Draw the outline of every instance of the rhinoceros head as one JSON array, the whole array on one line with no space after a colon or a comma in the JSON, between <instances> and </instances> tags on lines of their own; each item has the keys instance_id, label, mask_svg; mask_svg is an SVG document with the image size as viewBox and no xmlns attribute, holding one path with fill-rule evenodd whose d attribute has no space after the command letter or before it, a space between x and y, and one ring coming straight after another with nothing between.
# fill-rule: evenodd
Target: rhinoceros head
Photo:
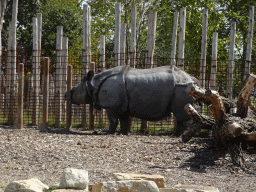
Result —
<instances>
[{"instance_id":1,"label":"rhinoceros head","mask_svg":"<svg viewBox=\"0 0 256 192\"><path fill-rule=\"evenodd\" d=\"M84 76L80 84L72 89L70 92L70 98L67 98L67 93L65 96L66 100L69 99L70 99L72 104L90 104L92 101L89 94L88 93L88 81L89 83L94 75L94 73L93 71L89 71L87 75Z\"/></svg>"}]
</instances>

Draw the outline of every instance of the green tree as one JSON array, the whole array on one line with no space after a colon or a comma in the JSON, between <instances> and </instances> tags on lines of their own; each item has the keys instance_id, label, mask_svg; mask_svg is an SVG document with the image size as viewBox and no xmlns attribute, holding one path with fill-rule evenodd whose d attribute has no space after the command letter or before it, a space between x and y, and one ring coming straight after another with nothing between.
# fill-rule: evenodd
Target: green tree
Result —
<instances>
[{"instance_id":1,"label":"green tree","mask_svg":"<svg viewBox=\"0 0 256 192\"><path fill-rule=\"evenodd\" d=\"M52 51L56 49L56 40L57 26L63 26L63 36L69 38L69 46L72 48L81 48L82 45L80 45L82 37L82 0L76 0L73 1L69 0L43 0L39 1L35 0L29 0L25 1L19 0L18 8L17 39L17 44L27 51L27 50L32 51L32 42L33 37L32 30L32 18L37 16L37 13L42 13L42 50L44 55L49 55ZM5 39L8 39L8 33L9 22L11 21L12 7L13 0L8 1L6 10L4 28L5 36L4 34Z\"/></svg>"}]
</instances>

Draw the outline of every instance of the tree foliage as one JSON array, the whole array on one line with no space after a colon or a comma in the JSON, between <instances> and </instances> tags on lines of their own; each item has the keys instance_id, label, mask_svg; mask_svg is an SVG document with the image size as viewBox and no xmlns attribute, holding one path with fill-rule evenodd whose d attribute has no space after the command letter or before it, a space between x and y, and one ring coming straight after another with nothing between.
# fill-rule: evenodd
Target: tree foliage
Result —
<instances>
[{"instance_id":1,"label":"tree foliage","mask_svg":"<svg viewBox=\"0 0 256 192\"><path fill-rule=\"evenodd\" d=\"M122 9L121 21L127 24L127 41L126 51L129 51L130 37L131 5L134 4L137 8L137 50L141 51L146 49L148 18L150 10L157 11L157 23L155 53L156 56L170 58L172 33L174 13L179 12L181 8L186 7L186 26L185 49L185 58L190 59L200 59L202 35L202 15L204 9L208 9L207 54L207 63L211 62L211 49L213 32L218 32L218 60L228 60L228 55L230 28L230 23L236 20L236 56L243 60L245 59L249 17L249 7L255 3L254 0L242 1L206 0L208 1L184 0L159 1L155 0L89 0L85 2L89 4L91 11L91 39L92 53L99 53L100 35L105 35L106 39L106 53L112 53L114 49L115 11L115 3L121 3ZM49 50L55 50L57 26L63 26L64 30L64 36L69 37L69 46L75 49L82 49L82 0L43 0L39 1L35 0L19 0L19 4L17 30L18 44L27 50L32 50L32 17L35 17L38 12L42 12L43 20L42 49L46 50L45 54L49 54ZM7 33L9 24L11 17L11 9L13 0L9 0L7 4L6 12L4 22L4 38L7 39ZM252 49L255 53L255 42Z\"/></svg>"},{"instance_id":2,"label":"tree foliage","mask_svg":"<svg viewBox=\"0 0 256 192\"><path fill-rule=\"evenodd\" d=\"M32 18L37 16L37 13L42 13L42 46L43 54L48 55L50 54L50 52L56 49L56 40L57 26L63 26L63 36L69 38L69 46L81 48L82 47L78 45L81 43L82 33L82 10L81 6L82 4L81 0L77 0L73 1L69 0L43 0L39 1L35 0L19 0L18 5L17 42L24 50L32 50L32 42L33 37L32 28ZM11 20L12 8L13 0L9 0L7 4L4 27L4 38L8 40L8 31L9 23Z\"/></svg>"}]
</instances>

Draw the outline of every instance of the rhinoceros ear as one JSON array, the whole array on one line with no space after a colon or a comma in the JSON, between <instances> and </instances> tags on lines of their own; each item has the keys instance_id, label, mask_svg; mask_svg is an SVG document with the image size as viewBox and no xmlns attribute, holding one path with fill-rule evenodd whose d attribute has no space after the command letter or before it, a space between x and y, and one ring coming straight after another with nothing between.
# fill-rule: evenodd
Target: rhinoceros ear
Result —
<instances>
[{"instance_id":1,"label":"rhinoceros ear","mask_svg":"<svg viewBox=\"0 0 256 192\"><path fill-rule=\"evenodd\" d=\"M90 81L94 75L94 72L93 71L89 71L87 74L87 80Z\"/></svg>"}]
</instances>

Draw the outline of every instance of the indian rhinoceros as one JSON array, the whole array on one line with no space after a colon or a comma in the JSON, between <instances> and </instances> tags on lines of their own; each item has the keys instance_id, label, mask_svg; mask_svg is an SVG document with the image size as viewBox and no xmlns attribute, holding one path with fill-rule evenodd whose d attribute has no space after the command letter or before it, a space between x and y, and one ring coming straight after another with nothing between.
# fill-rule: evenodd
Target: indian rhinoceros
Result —
<instances>
[{"instance_id":1,"label":"indian rhinoceros","mask_svg":"<svg viewBox=\"0 0 256 192\"><path fill-rule=\"evenodd\" d=\"M165 66L149 69L135 69L128 66L121 66L93 74L91 70L83 77L82 82L71 90L71 102L74 104L88 104L92 102L95 109L99 110L103 108L107 110L108 118L110 122L108 133L113 134L118 124L118 118L120 121L122 134L128 134L130 116L149 121L157 121L169 116L171 112L174 114L177 120L177 124L180 126L176 132L177 135L182 134L186 123L190 121L190 117L183 108L188 103L192 103L196 100L185 92L186 86L190 83L194 83L198 84L198 80L192 76L180 69L175 67Z\"/></svg>"}]
</instances>

